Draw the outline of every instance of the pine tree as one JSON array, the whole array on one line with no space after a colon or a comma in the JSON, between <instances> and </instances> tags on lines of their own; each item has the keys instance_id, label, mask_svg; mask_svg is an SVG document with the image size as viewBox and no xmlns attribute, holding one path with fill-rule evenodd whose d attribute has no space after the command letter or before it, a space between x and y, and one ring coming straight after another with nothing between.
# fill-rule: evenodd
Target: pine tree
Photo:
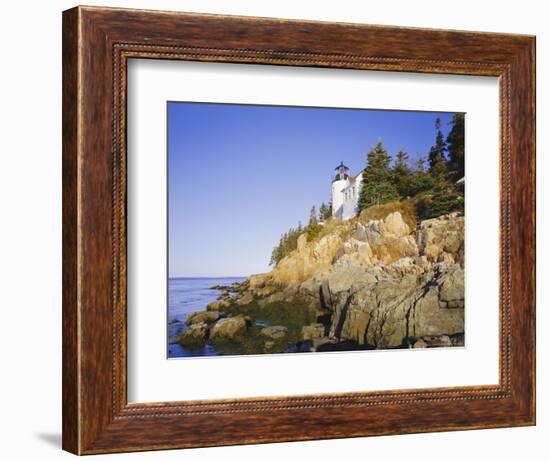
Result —
<instances>
[{"instance_id":1,"label":"pine tree","mask_svg":"<svg viewBox=\"0 0 550 461\"><path fill-rule=\"evenodd\" d=\"M312 206L310 213L309 221L306 229L308 241L315 239L319 234L322 228L322 226L318 223L316 207Z\"/></svg>"},{"instance_id":2,"label":"pine tree","mask_svg":"<svg viewBox=\"0 0 550 461\"><path fill-rule=\"evenodd\" d=\"M401 198L407 198L410 194L410 185L412 177L412 172L408 164L408 159L409 157L407 152L402 149L397 153L394 165L392 170L392 174L393 182Z\"/></svg>"},{"instance_id":3,"label":"pine tree","mask_svg":"<svg viewBox=\"0 0 550 461\"><path fill-rule=\"evenodd\" d=\"M432 171L441 161L445 163L446 159L445 152L446 154L447 146L443 134L441 131L441 122L440 118L436 118L435 123L435 127L437 131L435 144L432 146L428 155L429 168L430 174L434 175Z\"/></svg>"},{"instance_id":4,"label":"pine tree","mask_svg":"<svg viewBox=\"0 0 550 461\"><path fill-rule=\"evenodd\" d=\"M367 156L367 165L363 173L363 178L362 185L359 197L359 211L374 205L379 205L399 198L399 194L395 186L392 181L392 171L390 167L391 157L385 149L380 141L370 150Z\"/></svg>"},{"instance_id":5,"label":"pine tree","mask_svg":"<svg viewBox=\"0 0 550 461\"><path fill-rule=\"evenodd\" d=\"M317 207L313 206L312 207L310 211L309 223L307 224L310 226L314 226L318 224L316 208Z\"/></svg>"},{"instance_id":6,"label":"pine tree","mask_svg":"<svg viewBox=\"0 0 550 461\"><path fill-rule=\"evenodd\" d=\"M448 181L444 181L437 184L435 188L429 208L429 217L436 217L456 211L464 211L464 198L455 189L452 183Z\"/></svg>"},{"instance_id":7,"label":"pine tree","mask_svg":"<svg viewBox=\"0 0 550 461\"><path fill-rule=\"evenodd\" d=\"M446 140L448 152L449 154L448 167L452 180L456 182L457 181L465 176L465 157L465 121L464 114L455 114L450 123L452 127L448 135Z\"/></svg>"},{"instance_id":8,"label":"pine tree","mask_svg":"<svg viewBox=\"0 0 550 461\"><path fill-rule=\"evenodd\" d=\"M270 260L269 265L276 265L285 257L297 248L298 237L304 232L304 228L300 222L296 228L291 228L281 236L278 244L273 248Z\"/></svg>"},{"instance_id":9,"label":"pine tree","mask_svg":"<svg viewBox=\"0 0 550 461\"><path fill-rule=\"evenodd\" d=\"M424 164L425 161L424 158L420 157L417 162L417 170L413 175L411 179L410 186L410 195L413 196L431 191L434 187L434 181L432 177L429 173L425 171Z\"/></svg>"},{"instance_id":10,"label":"pine tree","mask_svg":"<svg viewBox=\"0 0 550 461\"><path fill-rule=\"evenodd\" d=\"M437 132L435 145L430 150L429 156L430 166L429 172L434 182L434 187L430 205L429 204L428 217L435 217L458 210L463 211L464 201L463 197L457 192L448 169L448 164L446 160L445 153L447 146L440 129L440 118L436 119L436 126Z\"/></svg>"},{"instance_id":11,"label":"pine tree","mask_svg":"<svg viewBox=\"0 0 550 461\"><path fill-rule=\"evenodd\" d=\"M322 203L319 209L319 220L320 222L324 222L328 220L331 216L332 214L331 209L328 205L323 202Z\"/></svg>"}]
</instances>

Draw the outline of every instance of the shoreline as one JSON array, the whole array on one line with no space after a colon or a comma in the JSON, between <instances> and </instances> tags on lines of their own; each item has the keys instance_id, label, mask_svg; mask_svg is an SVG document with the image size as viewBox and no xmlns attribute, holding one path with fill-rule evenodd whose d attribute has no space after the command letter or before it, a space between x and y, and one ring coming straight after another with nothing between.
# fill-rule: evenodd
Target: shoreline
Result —
<instances>
[{"instance_id":1,"label":"shoreline","mask_svg":"<svg viewBox=\"0 0 550 461\"><path fill-rule=\"evenodd\" d=\"M460 347L464 345L464 317L463 216L457 213L423 221L413 228L405 223L399 212L393 212L380 220L370 220L364 223L357 219L333 225L335 231L317 240L308 240L306 233L299 236L297 249L279 263L271 272L247 277L229 284L217 283L209 287L219 295L203 309L190 314L186 319L187 328L176 341L191 350L210 345L216 355L247 355L251 354L396 349L442 347Z\"/></svg>"}]
</instances>

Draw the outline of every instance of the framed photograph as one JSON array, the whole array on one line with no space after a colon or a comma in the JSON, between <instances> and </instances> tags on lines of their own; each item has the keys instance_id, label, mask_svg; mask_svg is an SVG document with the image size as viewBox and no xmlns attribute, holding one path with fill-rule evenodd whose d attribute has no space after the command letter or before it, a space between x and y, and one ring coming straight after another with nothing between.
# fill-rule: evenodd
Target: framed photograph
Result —
<instances>
[{"instance_id":1,"label":"framed photograph","mask_svg":"<svg viewBox=\"0 0 550 461\"><path fill-rule=\"evenodd\" d=\"M79 7L63 12L63 448L69 452L86 454L533 425L535 420L535 38L530 36L88 7Z\"/></svg>"}]
</instances>

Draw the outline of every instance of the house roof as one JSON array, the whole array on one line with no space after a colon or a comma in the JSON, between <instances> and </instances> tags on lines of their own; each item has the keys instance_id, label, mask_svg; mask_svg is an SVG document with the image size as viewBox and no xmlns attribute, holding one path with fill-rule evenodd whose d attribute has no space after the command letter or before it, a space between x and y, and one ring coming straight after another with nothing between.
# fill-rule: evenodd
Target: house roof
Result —
<instances>
[{"instance_id":1,"label":"house roof","mask_svg":"<svg viewBox=\"0 0 550 461\"><path fill-rule=\"evenodd\" d=\"M362 176L362 172L361 172L354 176L348 176L347 178L349 182L349 184L341 191L344 191L349 188L353 186L359 177Z\"/></svg>"}]
</instances>

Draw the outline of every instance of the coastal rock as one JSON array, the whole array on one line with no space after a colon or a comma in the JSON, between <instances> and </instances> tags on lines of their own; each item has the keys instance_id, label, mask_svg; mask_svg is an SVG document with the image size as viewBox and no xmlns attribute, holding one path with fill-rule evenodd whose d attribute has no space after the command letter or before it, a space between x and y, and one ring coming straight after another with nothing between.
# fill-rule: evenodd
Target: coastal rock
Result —
<instances>
[{"instance_id":1,"label":"coastal rock","mask_svg":"<svg viewBox=\"0 0 550 461\"><path fill-rule=\"evenodd\" d=\"M248 297L239 299L237 297L237 302L240 302L244 304L248 304L254 300L254 298L264 298L272 294L276 291L276 287L270 283L270 277L266 276L266 274L259 274L250 277L247 279L246 286L246 291L252 295L252 298ZM247 294L243 292L243 296Z\"/></svg>"},{"instance_id":2,"label":"coastal rock","mask_svg":"<svg viewBox=\"0 0 550 461\"><path fill-rule=\"evenodd\" d=\"M222 338L226 339L230 339L243 334L247 331L249 321L246 317L242 315L237 316L219 320L215 323L211 329L210 333L210 337L213 339Z\"/></svg>"},{"instance_id":3,"label":"coastal rock","mask_svg":"<svg viewBox=\"0 0 550 461\"><path fill-rule=\"evenodd\" d=\"M229 302L225 300L218 300L212 302L207 305L207 310L210 311L222 311L228 307L229 307Z\"/></svg>"},{"instance_id":4,"label":"coastal rock","mask_svg":"<svg viewBox=\"0 0 550 461\"><path fill-rule=\"evenodd\" d=\"M348 239L337 251L334 258L334 264L341 266L347 266L351 264L356 264L361 266L364 268L370 267L373 263L373 252L368 242L352 238Z\"/></svg>"},{"instance_id":5,"label":"coastal rock","mask_svg":"<svg viewBox=\"0 0 550 461\"><path fill-rule=\"evenodd\" d=\"M284 293L281 291L279 291L272 294L268 297L265 299L266 303L275 303L280 302L284 300Z\"/></svg>"},{"instance_id":6,"label":"coastal rock","mask_svg":"<svg viewBox=\"0 0 550 461\"><path fill-rule=\"evenodd\" d=\"M219 290L221 291L230 289L228 288L230 287L226 285L216 284L217 285L210 286L209 289L212 290Z\"/></svg>"},{"instance_id":7,"label":"coastal rock","mask_svg":"<svg viewBox=\"0 0 550 461\"><path fill-rule=\"evenodd\" d=\"M311 242L307 242L307 234L302 234L298 239L298 248L279 262L271 274L271 283L275 286L283 287L299 284L311 277L313 277L317 272L330 269L337 250L342 245L343 241L339 234L335 233L322 237L319 241Z\"/></svg>"},{"instance_id":8,"label":"coastal rock","mask_svg":"<svg viewBox=\"0 0 550 461\"><path fill-rule=\"evenodd\" d=\"M353 240L366 243L368 246L368 250L364 250L363 265L366 269L370 265L379 263L390 264L395 261L404 257L414 257L419 255L419 250L414 237L411 233L411 229L403 220L401 213L397 212L392 212L383 220L373 220L366 223L357 222L351 234L351 239L347 243Z\"/></svg>"},{"instance_id":9,"label":"coastal rock","mask_svg":"<svg viewBox=\"0 0 550 461\"><path fill-rule=\"evenodd\" d=\"M449 336L447 335L438 335L434 336L428 336L421 338L427 343L428 347L451 347L453 344Z\"/></svg>"},{"instance_id":10,"label":"coastal rock","mask_svg":"<svg viewBox=\"0 0 550 461\"><path fill-rule=\"evenodd\" d=\"M337 265L334 270L328 273L326 279L327 288L330 293L336 293L349 290L353 290L358 284L363 285L367 283L376 281L376 276L371 272L367 272L358 264L351 263L344 265Z\"/></svg>"},{"instance_id":11,"label":"coastal rock","mask_svg":"<svg viewBox=\"0 0 550 461\"><path fill-rule=\"evenodd\" d=\"M328 345L332 345L337 343L337 342L334 338L322 337L320 338L314 338L311 342L312 344L310 350L316 352L320 350Z\"/></svg>"},{"instance_id":12,"label":"coastal rock","mask_svg":"<svg viewBox=\"0 0 550 461\"><path fill-rule=\"evenodd\" d=\"M422 254L426 256L429 261L435 262L445 252L452 256L454 261L463 265L464 255L464 217L455 212L454 213L423 221L420 224L417 236L417 242Z\"/></svg>"},{"instance_id":13,"label":"coastal rock","mask_svg":"<svg viewBox=\"0 0 550 461\"><path fill-rule=\"evenodd\" d=\"M229 290L222 290L217 299L218 300L224 300L230 297L231 296L231 292L230 294Z\"/></svg>"},{"instance_id":14,"label":"coastal rock","mask_svg":"<svg viewBox=\"0 0 550 461\"><path fill-rule=\"evenodd\" d=\"M365 275L355 280L346 289L345 284L332 286L333 310L329 335L336 337L340 340L351 340L361 344L367 344L379 348L399 347L407 337L431 336L443 333L447 335L464 332L464 308L441 309L441 287L445 284L460 279L461 268L457 264L451 265L440 264L431 270L419 275L412 273L396 276L391 267L383 269L384 275L380 274L374 280ZM456 302L463 302L464 294L456 290L452 296L461 296Z\"/></svg>"},{"instance_id":15,"label":"coastal rock","mask_svg":"<svg viewBox=\"0 0 550 461\"><path fill-rule=\"evenodd\" d=\"M442 284L439 295L441 307L454 308L464 308L464 269L459 269L451 274Z\"/></svg>"},{"instance_id":16,"label":"coastal rock","mask_svg":"<svg viewBox=\"0 0 550 461\"><path fill-rule=\"evenodd\" d=\"M247 291L240 296L235 299L236 304L241 305L246 305L252 303L254 300L254 295L249 291Z\"/></svg>"},{"instance_id":17,"label":"coastal rock","mask_svg":"<svg viewBox=\"0 0 550 461\"><path fill-rule=\"evenodd\" d=\"M264 287L265 285L265 280L262 273L257 275L253 275L249 277L246 281L246 283L249 289L259 289Z\"/></svg>"},{"instance_id":18,"label":"coastal rock","mask_svg":"<svg viewBox=\"0 0 550 461\"><path fill-rule=\"evenodd\" d=\"M189 348L194 348L201 347L207 339L208 331L208 327L207 323L203 322L198 322L190 325L188 329L180 335L177 341L182 345Z\"/></svg>"},{"instance_id":19,"label":"coastal rock","mask_svg":"<svg viewBox=\"0 0 550 461\"><path fill-rule=\"evenodd\" d=\"M414 342L413 348L427 348L428 346L428 345L423 339L419 339Z\"/></svg>"},{"instance_id":20,"label":"coastal rock","mask_svg":"<svg viewBox=\"0 0 550 461\"><path fill-rule=\"evenodd\" d=\"M319 323L307 325L302 328L301 335L303 341L313 340L314 339L321 338L324 336L325 328L323 324Z\"/></svg>"},{"instance_id":21,"label":"coastal rock","mask_svg":"<svg viewBox=\"0 0 550 461\"><path fill-rule=\"evenodd\" d=\"M334 224L334 230L318 240L308 241L306 232L299 236L296 249L280 261L271 273L251 277L240 285L243 289L231 300L232 306L257 303L260 309L269 305L272 310L278 303L287 305L298 304L315 309L317 323L302 326L301 339L306 347L338 348L338 343L353 343L367 348L428 347L463 344L464 322L464 217L455 213L423 221L414 230L405 222L400 212L393 212L381 219L366 221L360 219ZM216 328L227 321L219 320L212 329L212 336ZM268 341L273 340L265 328Z\"/></svg>"},{"instance_id":22,"label":"coastal rock","mask_svg":"<svg viewBox=\"0 0 550 461\"><path fill-rule=\"evenodd\" d=\"M203 323L210 324L218 320L221 316L220 311L198 311L200 312L195 312L188 315L186 321L187 325L190 325L198 323Z\"/></svg>"},{"instance_id":23,"label":"coastal rock","mask_svg":"<svg viewBox=\"0 0 550 461\"><path fill-rule=\"evenodd\" d=\"M280 339L286 336L288 331L287 327L281 326L269 326L271 327L267 327L263 328L260 332L260 336L261 335L268 338L272 340Z\"/></svg>"},{"instance_id":24,"label":"coastal rock","mask_svg":"<svg viewBox=\"0 0 550 461\"><path fill-rule=\"evenodd\" d=\"M384 220L381 226L381 231L388 234L392 234L397 237L403 237L409 235L411 231L409 227L404 221L400 212L393 212L388 215Z\"/></svg>"}]
</instances>

